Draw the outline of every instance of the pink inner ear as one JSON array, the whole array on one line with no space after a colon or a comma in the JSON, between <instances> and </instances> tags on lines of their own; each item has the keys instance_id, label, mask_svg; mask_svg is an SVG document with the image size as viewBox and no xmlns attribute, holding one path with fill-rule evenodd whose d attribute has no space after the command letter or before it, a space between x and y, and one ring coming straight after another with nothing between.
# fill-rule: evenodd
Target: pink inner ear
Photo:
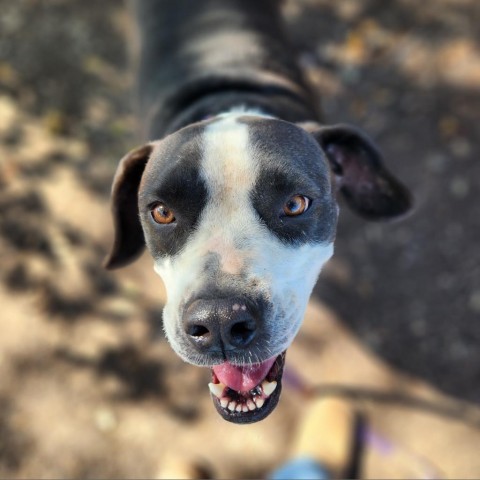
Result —
<instances>
[{"instance_id":1,"label":"pink inner ear","mask_svg":"<svg viewBox=\"0 0 480 480\"><path fill-rule=\"evenodd\" d=\"M330 144L326 146L325 151L330 161L332 172L337 175L341 175L344 173L342 166L345 160L344 158L344 154L343 150L334 144Z\"/></svg>"},{"instance_id":2,"label":"pink inner ear","mask_svg":"<svg viewBox=\"0 0 480 480\"><path fill-rule=\"evenodd\" d=\"M332 172L336 175L339 186L351 186L354 188L359 189L375 185L379 178L376 169L368 163L368 158L366 158L362 151L357 152L353 151L349 154L348 150L341 146L332 143L326 146L326 151L331 163ZM382 169L378 169L379 174Z\"/></svg>"},{"instance_id":3,"label":"pink inner ear","mask_svg":"<svg viewBox=\"0 0 480 480\"><path fill-rule=\"evenodd\" d=\"M413 202L409 191L384 166L381 154L373 143L365 134L353 127L341 124L329 127L323 127L312 133L322 147L327 156L330 163L332 173L335 177L336 189L341 192L350 208L358 214L370 220L386 220L405 215L412 207Z\"/></svg>"}]
</instances>

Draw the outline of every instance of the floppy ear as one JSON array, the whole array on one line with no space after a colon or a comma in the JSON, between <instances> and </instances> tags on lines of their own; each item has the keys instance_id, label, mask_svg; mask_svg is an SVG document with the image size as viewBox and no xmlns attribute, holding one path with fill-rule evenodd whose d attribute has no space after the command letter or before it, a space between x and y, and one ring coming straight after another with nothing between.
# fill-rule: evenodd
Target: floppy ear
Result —
<instances>
[{"instance_id":1,"label":"floppy ear","mask_svg":"<svg viewBox=\"0 0 480 480\"><path fill-rule=\"evenodd\" d=\"M342 124L323 127L317 125L316 129L310 124L304 127L315 137L327 156L337 181L337 188L344 196L350 208L358 214L370 220L386 220L401 216L407 213L412 207L412 198L409 190L388 171L383 164L382 155L370 139L361 131L351 126Z\"/></svg>"},{"instance_id":2,"label":"floppy ear","mask_svg":"<svg viewBox=\"0 0 480 480\"><path fill-rule=\"evenodd\" d=\"M121 159L113 181L111 197L111 207L114 223L115 236L113 247L104 264L107 269L115 269L126 265L134 261L142 252L145 246L143 231L139 220L138 199L138 189L143 172L153 147L150 143L131 151Z\"/></svg>"}]
</instances>

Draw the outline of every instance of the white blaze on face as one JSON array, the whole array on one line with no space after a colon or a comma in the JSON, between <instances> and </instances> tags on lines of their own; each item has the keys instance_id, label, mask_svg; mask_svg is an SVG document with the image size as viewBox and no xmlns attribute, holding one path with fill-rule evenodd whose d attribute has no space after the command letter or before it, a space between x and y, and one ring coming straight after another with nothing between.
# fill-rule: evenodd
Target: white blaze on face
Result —
<instances>
[{"instance_id":1,"label":"white blaze on face","mask_svg":"<svg viewBox=\"0 0 480 480\"><path fill-rule=\"evenodd\" d=\"M235 116L229 116L207 127L203 143L204 147L201 171L209 192L209 201L203 213L200 227L208 237L204 246L209 253L216 253L219 257L221 270L226 273L239 274L244 267L247 260L248 252L241 243L242 238L252 239L259 234L259 223L250 200L250 195L255 183L258 165L250 148L247 125L237 122Z\"/></svg>"},{"instance_id":2,"label":"white blaze on face","mask_svg":"<svg viewBox=\"0 0 480 480\"><path fill-rule=\"evenodd\" d=\"M218 269L213 275L227 274L239 295L255 297L262 296L273 305L273 310L264 321L269 334L269 351L265 353L265 358L280 353L288 347L300 327L306 305L321 268L333 253L333 245L305 244L297 246L284 244L261 222L252 204L251 196L261 164L261 152L255 151L250 143L247 123L238 122L238 115L231 114L207 125L201 142L203 146L201 173L208 189L208 200L203 210L196 230L188 240L181 252L174 257L158 260L155 265L155 270L163 279L167 287L168 302L164 310L164 322L166 334L177 353L186 360L197 363L182 346L176 337L180 320L179 311L182 305L211 280L205 277L205 264L213 256L218 259Z\"/></svg>"}]
</instances>

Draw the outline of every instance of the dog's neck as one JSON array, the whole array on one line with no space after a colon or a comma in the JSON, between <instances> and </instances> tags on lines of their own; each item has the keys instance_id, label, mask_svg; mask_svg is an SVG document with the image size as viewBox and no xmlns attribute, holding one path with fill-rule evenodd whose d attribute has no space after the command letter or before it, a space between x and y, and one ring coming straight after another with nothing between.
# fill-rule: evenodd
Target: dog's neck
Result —
<instances>
[{"instance_id":1,"label":"dog's neck","mask_svg":"<svg viewBox=\"0 0 480 480\"><path fill-rule=\"evenodd\" d=\"M319 121L318 103L304 80L283 31L277 0L262 0L262 8L258 8L258 0L213 0L210 9L202 8L203 3L186 0L147 0L138 4L141 52L139 85L140 107L140 116L144 121L144 136L149 140L158 139L187 125L241 107L292 122Z\"/></svg>"},{"instance_id":2,"label":"dog's neck","mask_svg":"<svg viewBox=\"0 0 480 480\"><path fill-rule=\"evenodd\" d=\"M167 134L193 123L233 112L237 112L282 119L293 123L307 121L315 118L314 113L305 107L304 101L291 90L274 86L263 87L258 86L254 88L247 88L243 91L236 89L218 90L199 98L180 111L171 120L166 130ZM158 128L157 121L152 121L154 129Z\"/></svg>"}]
</instances>

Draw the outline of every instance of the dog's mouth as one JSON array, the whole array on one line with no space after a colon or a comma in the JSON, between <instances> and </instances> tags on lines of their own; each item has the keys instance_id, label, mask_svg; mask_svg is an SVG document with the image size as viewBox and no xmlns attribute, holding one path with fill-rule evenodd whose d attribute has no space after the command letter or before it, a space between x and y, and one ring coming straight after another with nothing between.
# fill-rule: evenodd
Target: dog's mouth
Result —
<instances>
[{"instance_id":1,"label":"dog's mouth","mask_svg":"<svg viewBox=\"0 0 480 480\"><path fill-rule=\"evenodd\" d=\"M252 423L262 420L272 412L276 406L280 397L282 377L286 352L271 358L259 364L247 365L234 365L228 362L212 367L212 381L209 386L214 404L218 412L225 420L235 423Z\"/></svg>"}]
</instances>

